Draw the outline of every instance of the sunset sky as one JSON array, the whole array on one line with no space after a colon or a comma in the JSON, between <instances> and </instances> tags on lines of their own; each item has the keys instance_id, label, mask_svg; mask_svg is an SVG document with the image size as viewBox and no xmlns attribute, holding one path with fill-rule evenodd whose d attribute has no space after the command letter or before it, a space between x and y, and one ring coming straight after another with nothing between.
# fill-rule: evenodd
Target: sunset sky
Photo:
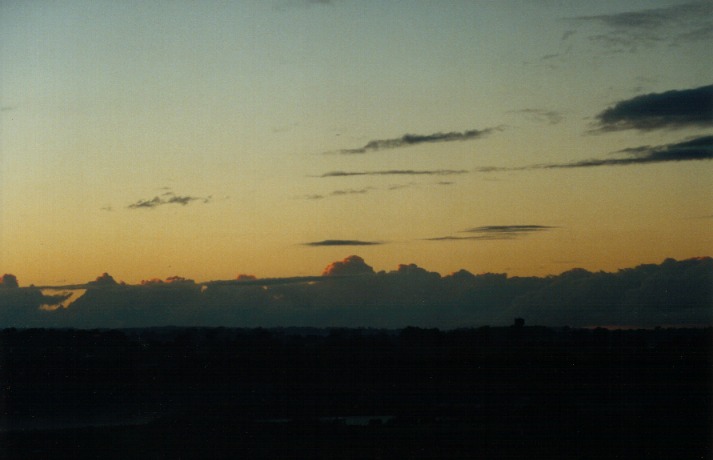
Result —
<instances>
[{"instance_id":1,"label":"sunset sky","mask_svg":"<svg viewBox=\"0 0 713 460\"><path fill-rule=\"evenodd\" d=\"M14 273L22 285L83 283L105 272L128 283L177 275L198 280L231 279L242 273L265 277L319 275L326 264L356 253L377 270L390 270L406 262L445 274L460 270L543 276L578 267L605 270L713 254L713 68L710 51L713 40L713 4L709 1L465 1L269 0L261 2L117 1L0 1L0 273Z\"/></svg>"}]
</instances>

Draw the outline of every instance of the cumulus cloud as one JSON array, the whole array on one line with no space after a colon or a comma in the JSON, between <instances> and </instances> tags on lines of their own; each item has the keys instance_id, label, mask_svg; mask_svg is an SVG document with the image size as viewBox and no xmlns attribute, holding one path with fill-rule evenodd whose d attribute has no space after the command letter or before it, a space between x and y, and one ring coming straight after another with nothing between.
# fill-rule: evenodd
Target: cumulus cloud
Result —
<instances>
[{"instance_id":1,"label":"cumulus cloud","mask_svg":"<svg viewBox=\"0 0 713 460\"><path fill-rule=\"evenodd\" d=\"M87 283L87 286L99 287L106 286L115 286L118 284L112 276L105 272L93 281Z\"/></svg>"},{"instance_id":2,"label":"cumulus cloud","mask_svg":"<svg viewBox=\"0 0 713 460\"><path fill-rule=\"evenodd\" d=\"M626 155L619 158L592 159L568 163L541 164L521 167L484 167L476 169L477 172L487 173L509 171L518 171L548 169L563 169L608 166L620 166L669 162L713 160L713 136L702 136L675 143L656 146L643 146L624 149L614 153Z\"/></svg>"},{"instance_id":3,"label":"cumulus cloud","mask_svg":"<svg viewBox=\"0 0 713 460\"><path fill-rule=\"evenodd\" d=\"M360 246L379 245L384 243L371 241L351 240L345 240L331 239L321 241L304 243L306 244L303 245L316 247L327 246Z\"/></svg>"},{"instance_id":4,"label":"cumulus cloud","mask_svg":"<svg viewBox=\"0 0 713 460\"><path fill-rule=\"evenodd\" d=\"M647 94L621 101L603 111L596 116L598 125L595 132L606 132L633 129L644 131L657 129L713 126L713 84L704 87Z\"/></svg>"},{"instance_id":5,"label":"cumulus cloud","mask_svg":"<svg viewBox=\"0 0 713 460\"><path fill-rule=\"evenodd\" d=\"M174 204L179 204L184 206L192 202L210 203L212 196L204 197L198 197L183 195L176 195L173 191L168 191L159 196L155 196L149 199L140 199L126 207L130 209L141 209L143 208L150 209L165 205Z\"/></svg>"},{"instance_id":6,"label":"cumulus cloud","mask_svg":"<svg viewBox=\"0 0 713 460\"><path fill-rule=\"evenodd\" d=\"M352 255L340 261L333 262L323 270L322 276L334 276L357 275L374 274L373 268L365 263L364 259L356 255Z\"/></svg>"},{"instance_id":7,"label":"cumulus cloud","mask_svg":"<svg viewBox=\"0 0 713 460\"><path fill-rule=\"evenodd\" d=\"M710 39L713 35L713 2L702 0L668 7L645 9L611 14L582 16L569 18L577 23L594 25L605 28L602 32L589 35L589 39L612 52L636 52L642 47L652 48L660 45L679 46L692 42Z\"/></svg>"},{"instance_id":8,"label":"cumulus cloud","mask_svg":"<svg viewBox=\"0 0 713 460\"><path fill-rule=\"evenodd\" d=\"M15 275L9 274L4 274L0 280L0 288L18 288L19 286L17 279Z\"/></svg>"},{"instance_id":9,"label":"cumulus cloud","mask_svg":"<svg viewBox=\"0 0 713 460\"><path fill-rule=\"evenodd\" d=\"M522 237L532 233L548 231L558 227L539 225L493 225L487 226L475 227L461 231L460 233L469 233L473 235L465 236L448 236L431 238L427 238L428 241L448 241L471 240L510 240Z\"/></svg>"},{"instance_id":10,"label":"cumulus cloud","mask_svg":"<svg viewBox=\"0 0 713 460\"><path fill-rule=\"evenodd\" d=\"M365 176L376 176L399 175L430 175L443 176L463 174L469 173L467 170L458 170L441 169L437 170L388 170L366 171L333 171L317 176L321 178L334 177Z\"/></svg>"},{"instance_id":11,"label":"cumulus cloud","mask_svg":"<svg viewBox=\"0 0 713 460\"><path fill-rule=\"evenodd\" d=\"M488 128L482 130L474 129L461 132L439 132L431 134L422 135L414 134L406 134L397 138L372 140L361 147L350 149L343 149L329 153L352 154L362 154L375 151L393 149L428 143L435 143L474 140L486 136L498 128Z\"/></svg>"}]
</instances>

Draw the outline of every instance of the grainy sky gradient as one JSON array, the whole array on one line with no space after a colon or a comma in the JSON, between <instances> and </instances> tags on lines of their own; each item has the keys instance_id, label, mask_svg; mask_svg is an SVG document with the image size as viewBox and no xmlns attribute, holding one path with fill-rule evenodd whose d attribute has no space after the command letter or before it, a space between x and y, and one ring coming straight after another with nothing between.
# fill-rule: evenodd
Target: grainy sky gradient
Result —
<instances>
[{"instance_id":1,"label":"grainy sky gradient","mask_svg":"<svg viewBox=\"0 0 713 460\"><path fill-rule=\"evenodd\" d=\"M197 280L230 279L243 272L265 277L317 275L329 263L356 252L377 270L389 270L403 262L446 274L464 268L474 273L503 271L513 275L546 275L576 267L604 270L711 254L713 246L713 174L710 101L713 6L710 1L506 1L404 2L275 0L262 2L125 1L0 2L0 272L14 273L22 284L50 285L87 282L105 271L128 283L177 275ZM687 97L701 103L676 105Z\"/></svg>"}]
</instances>

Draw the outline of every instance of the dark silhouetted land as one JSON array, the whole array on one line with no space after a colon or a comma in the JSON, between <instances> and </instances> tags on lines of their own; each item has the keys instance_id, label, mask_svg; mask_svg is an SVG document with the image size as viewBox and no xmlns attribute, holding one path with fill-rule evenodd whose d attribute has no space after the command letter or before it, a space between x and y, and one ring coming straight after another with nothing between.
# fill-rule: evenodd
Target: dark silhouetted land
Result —
<instances>
[{"instance_id":1,"label":"dark silhouetted land","mask_svg":"<svg viewBox=\"0 0 713 460\"><path fill-rule=\"evenodd\" d=\"M13 458L477 458L711 458L711 328L623 330L528 327L517 321L513 326L449 330L409 328L399 330L294 328L290 329L168 328L111 330L6 329L0 333L2 368L2 428L0 457Z\"/></svg>"}]
</instances>

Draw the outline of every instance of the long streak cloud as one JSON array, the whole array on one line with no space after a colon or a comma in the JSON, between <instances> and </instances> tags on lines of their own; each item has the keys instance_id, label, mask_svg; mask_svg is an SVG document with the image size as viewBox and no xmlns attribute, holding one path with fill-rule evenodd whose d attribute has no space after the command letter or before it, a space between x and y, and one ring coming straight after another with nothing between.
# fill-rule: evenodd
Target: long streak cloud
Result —
<instances>
[{"instance_id":1,"label":"long streak cloud","mask_svg":"<svg viewBox=\"0 0 713 460\"><path fill-rule=\"evenodd\" d=\"M620 150L616 153L628 155L620 158L590 159L576 162L541 164L519 167L484 167L474 170L481 173L551 169L558 169L581 168L605 166L620 166L672 162L709 160L713 159L713 135L699 137L676 143L654 146L642 146Z\"/></svg>"},{"instance_id":2,"label":"long streak cloud","mask_svg":"<svg viewBox=\"0 0 713 460\"><path fill-rule=\"evenodd\" d=\"M425 135L413 134L406 134L397 138L372 140L361 147L350 149L343 149L330 153L351 154L362 154L375 151L393 149L427 143L436 143L474 140L486 136L497 128L488 128L482 130L474 129L461 132L439 132Z\"/></svg>"}]
</instances>

